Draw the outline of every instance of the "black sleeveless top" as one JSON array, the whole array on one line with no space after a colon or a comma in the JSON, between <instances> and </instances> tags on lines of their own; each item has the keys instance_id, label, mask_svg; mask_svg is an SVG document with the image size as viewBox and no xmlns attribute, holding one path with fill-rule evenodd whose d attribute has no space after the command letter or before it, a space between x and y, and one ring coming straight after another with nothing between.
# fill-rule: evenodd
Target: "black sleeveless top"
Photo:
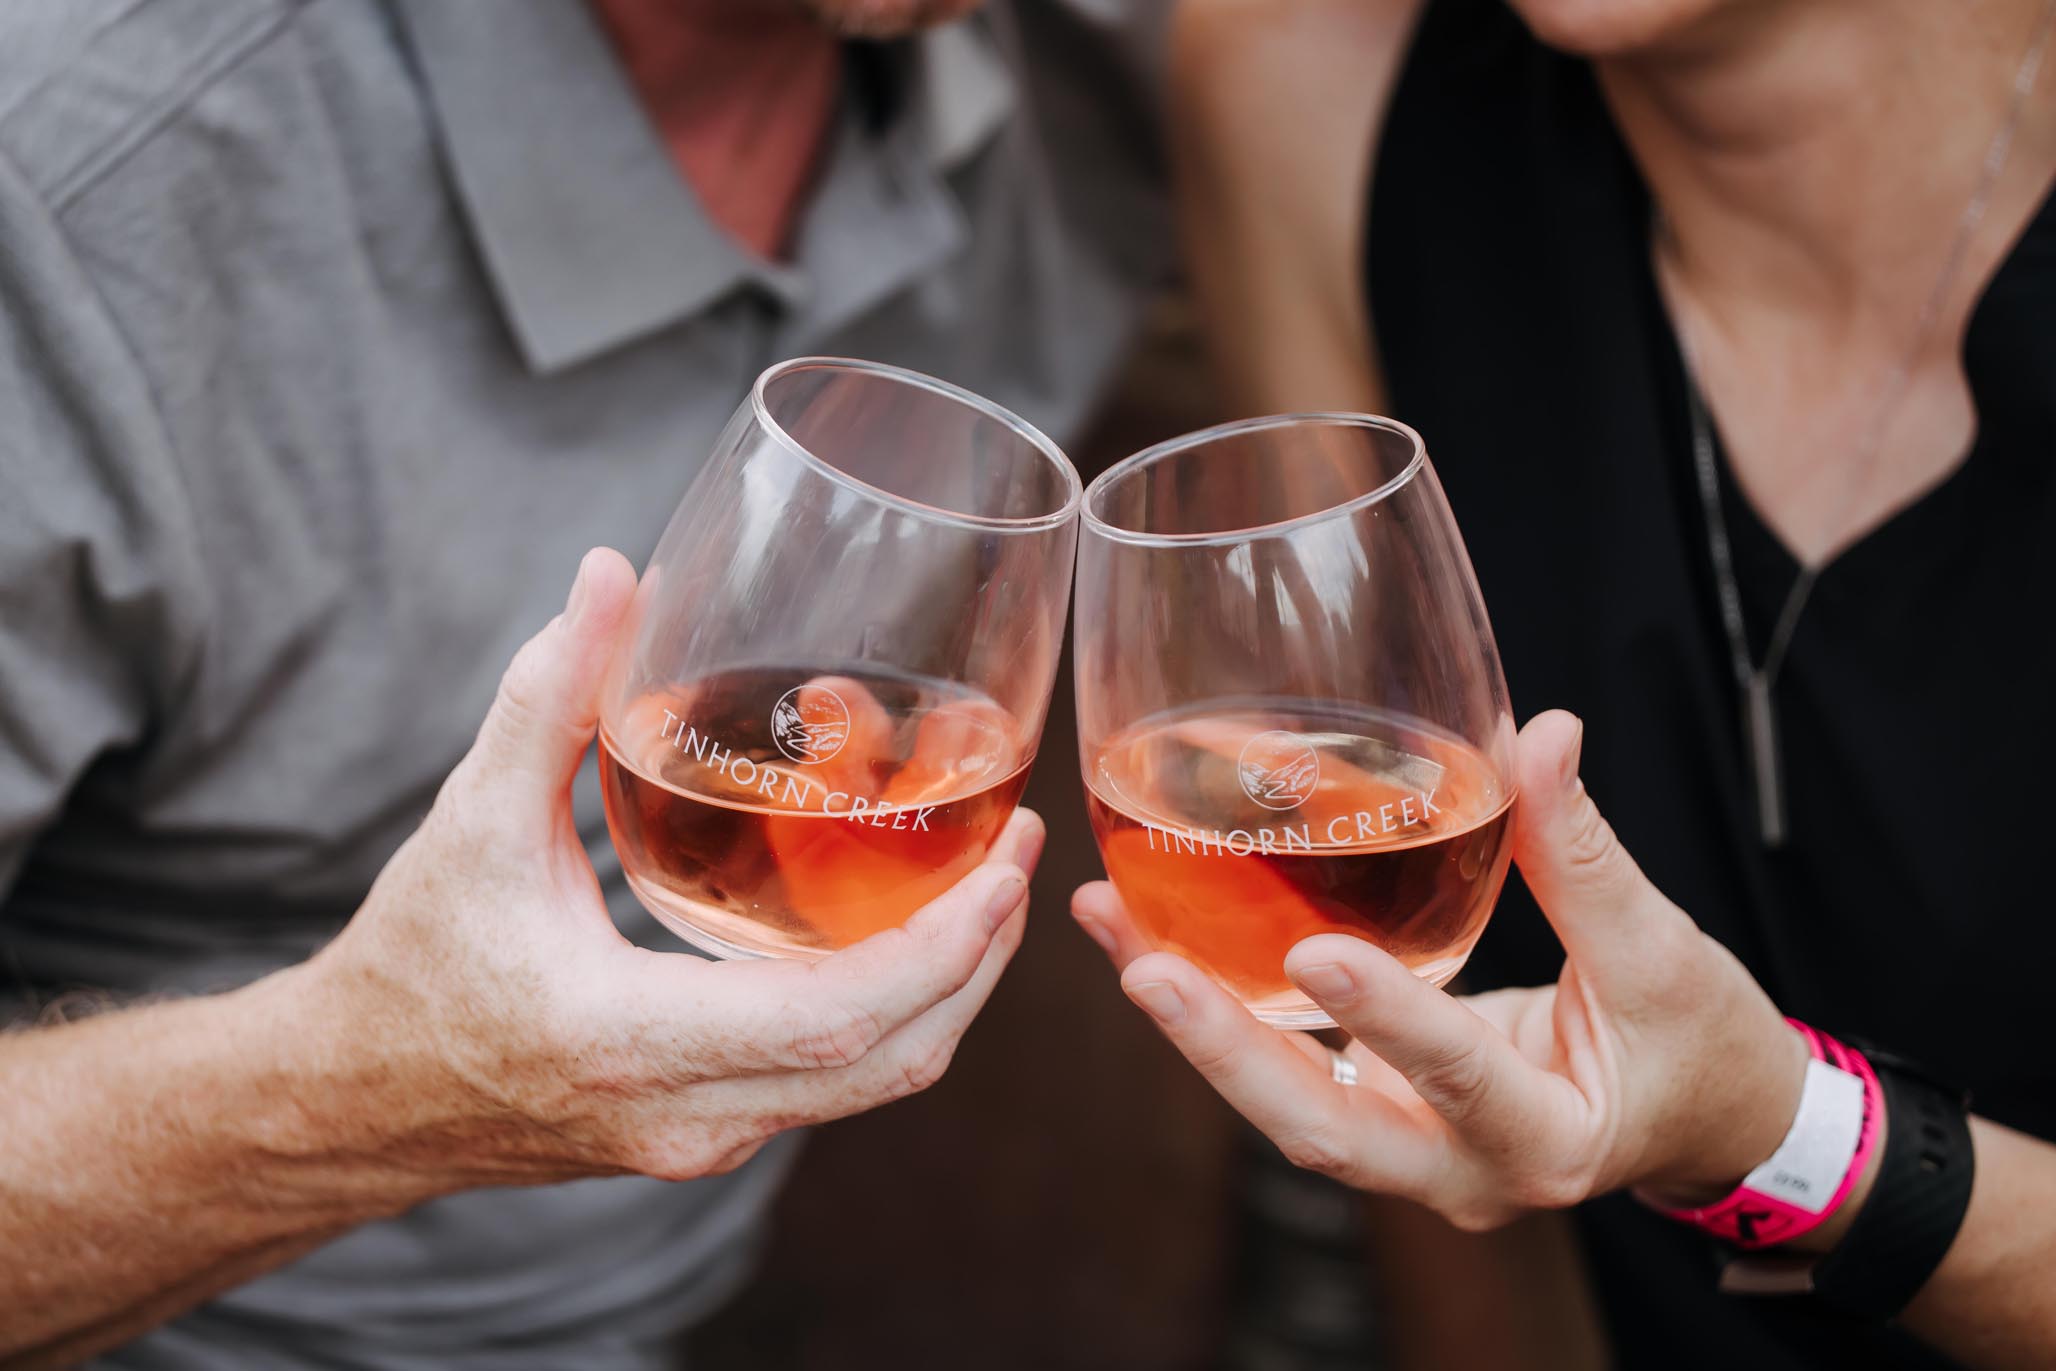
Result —
<instances>
[{"instance_id":1,"label":"black sleeveless top","mask_svg":"<svg viewBox=\"0 0 2056 1371\"><path fill-rule=\"evenodd\" d=\"M1890 1046L1972 1089L1977 1112L2044 1138L2056 1137L2056 1057L2050 1056L2056 925L2043 855L2051 848L2056 737L2056 199L2046 202L1975 310L1963 355L1981 429L1962 468L1827 567L1801 620L1776 688L1787 770L1789 841L1773 853L1757 837L1740 717L1693 471L1683 366L1650 267L1650 197L1612 123L1589 65L1543 48L1499 0L1431 0L1394 97L1376 163L1366 277L1395 415L1421 429L1475 561L1519 717L1560 705L1585 717L1584 777L1625 844L1660 887L1743 959L1788 1014ZM1711 1245L1617 1196L1585 1207L1580 1226L1624 1367L1926 1367L1946 1364L1904 1335L1837 1322L1790 1304L1717 1295ZM1755 661L1798 566L1723 471L1723 495ZM1478 984L1540 983L1556 976L1562 952L1524 890L1511 887L1470 966Z\"/></svg>"}]
</instances>

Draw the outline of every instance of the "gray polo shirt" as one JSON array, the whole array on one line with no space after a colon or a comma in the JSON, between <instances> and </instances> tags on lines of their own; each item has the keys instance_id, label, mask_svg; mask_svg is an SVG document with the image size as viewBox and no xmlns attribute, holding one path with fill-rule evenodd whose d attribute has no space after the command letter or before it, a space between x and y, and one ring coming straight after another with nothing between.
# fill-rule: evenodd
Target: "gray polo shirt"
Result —
<instances>
[{"instance_id":1,"label":"gray polo shirt","mask_svg":"<svg viewBox=\"0 0 2056 1371\"><path fill-rule=\"evenodd\" d=\"M939 373L1014 407L1064 440L1092 405L1162 238L1141 120L1142 91L1081 11L1006 7L879 54L855 81L788 265L756 261L713 226L675 173L596 24L577 0L6 0L0 7L0 1020L81 986L134 994L225 988L306 956L343 924L466 746L515 647L559 607L580 551L601 542L643 558L748 381L771 360L815 350L876 357ZM729 1177L679 1186L635 1179L461 1195L357 1232L104 1359L106 1367L635 1367L668 1363L657 1349L734 1282L789 1148ZM639 939L658 936L624 892L588 775L579 817L618 918Z\"/></svg>"}]
</instances>

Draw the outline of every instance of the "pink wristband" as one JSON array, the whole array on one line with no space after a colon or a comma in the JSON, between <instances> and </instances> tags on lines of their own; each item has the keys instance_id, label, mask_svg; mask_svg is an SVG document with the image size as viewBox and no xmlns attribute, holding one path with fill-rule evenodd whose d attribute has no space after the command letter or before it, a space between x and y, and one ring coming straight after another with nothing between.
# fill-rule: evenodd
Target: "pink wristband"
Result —
<instances>
[{"instance_id":1,"label":"pink wristband","mask_svg":"<svg viewBox=\"0 0 2056 1371\"><path fill-rule=\"evenodd\" d=\"M1786 1020L1806 1041L1812 1057L1796 1118L1779 1148L1728 1196L1710 1206L1686 1210L1660 1210L1665 1216L1689 1223L1743 1249L1756 1250L1789 1242L1821 1224L1842 1205L1878 1145L1882 1102L1881 1085L1867 1060L1853 1049L1797 1020Z\"/></svg>"}]
</instances>

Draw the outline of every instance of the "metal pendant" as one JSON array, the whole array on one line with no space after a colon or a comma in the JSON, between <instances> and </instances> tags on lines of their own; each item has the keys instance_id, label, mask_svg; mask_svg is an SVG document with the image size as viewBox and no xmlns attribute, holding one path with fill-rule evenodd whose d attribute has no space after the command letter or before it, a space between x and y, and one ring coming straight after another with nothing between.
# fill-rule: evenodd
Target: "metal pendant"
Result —
<instances>
[{"instance_id":1,"label":"metal pendant","mask_svg":"<svg viewBox=\"0 0 2056 1371\"><path fill-rule=\"evenodd\" d=\"M1761 840L1768 849L1776 850L1782 847L1786 832L1786 818L1781 771L1781 759L1770 680L1763 671L1751 671L1748 677L1744 697L1744 731L1748 740Z\"/></svg>"}]
</instances>

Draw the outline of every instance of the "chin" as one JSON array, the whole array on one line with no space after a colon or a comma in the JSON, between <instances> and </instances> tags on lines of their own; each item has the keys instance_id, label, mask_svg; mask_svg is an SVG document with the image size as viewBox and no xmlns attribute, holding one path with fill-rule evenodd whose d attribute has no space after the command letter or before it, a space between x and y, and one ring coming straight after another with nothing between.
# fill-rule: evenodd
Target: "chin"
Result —
<instances>
[{"instance_id":1,"label":"chin","mask_svg":"<svg viewBox=\"0 0 2056 1371\"><path fill-rule=\"evenodd\" d=\"M846 37L875 39L897 37L955 20L981 7L983 0L799 0L803 7L839 34Z\"/></svg>"},{"instance_id":2,"label":"chin","mask_svg":"<svg viewBox=\"0 0 2056 1371\"><path fill-rule=\"evenodd\" d=\"M1566 53L1589 58L1616 57L1656 49L1701 28L1727 11L1745 9L1752 0L1511 0L1512 6L1541 41Z\"/></svg>"}]
</instances>

